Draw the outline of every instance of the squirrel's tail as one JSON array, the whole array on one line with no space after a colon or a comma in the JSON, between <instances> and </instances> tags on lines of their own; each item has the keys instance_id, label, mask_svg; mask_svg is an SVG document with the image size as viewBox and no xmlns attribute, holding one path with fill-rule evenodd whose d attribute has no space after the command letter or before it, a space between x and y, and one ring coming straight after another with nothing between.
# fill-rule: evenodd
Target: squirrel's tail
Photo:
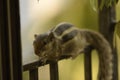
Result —
<instances>
[{"instance_id":1,"label":"squirrel's tail","mask_svg":"<svg viewBox=\"0 0 120 80\"><path fill-rule=\"evenodd\" d=\"M113 72L113 65L112 58L113 60L112 50L110 45L106 39L100 34L96 32L88 30L85 30L80 32L84 34L81 35L84 35L88 43L90 43L90 45L96 49L98 53L99 59L99 69L98 80L112 80L113 76L112 78Z\"/></svg>"}]
</instances>

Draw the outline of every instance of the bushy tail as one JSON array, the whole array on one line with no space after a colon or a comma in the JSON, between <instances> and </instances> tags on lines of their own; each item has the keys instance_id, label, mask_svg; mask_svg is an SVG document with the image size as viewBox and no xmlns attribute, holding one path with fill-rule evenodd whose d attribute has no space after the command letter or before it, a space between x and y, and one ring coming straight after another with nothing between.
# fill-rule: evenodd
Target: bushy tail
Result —
<instances>
[{"instance_id":1,"label":"bushy tail","mask_svg":"<svg viewBox=\"0 0 120 80\"><path fill-rule=\"evenodd\" d=\"M112 78L113 71L113 67L112 58L113 60L112 50L110 45L106 39L100 34L96 32L88 30L84 30L79 32L84 36L85 36L86 39L89 44L90 42L90 46L91 45L97 50L99 58L99 69L98 80L112 80L113 76Z\"/></svg>"}]
</instances>

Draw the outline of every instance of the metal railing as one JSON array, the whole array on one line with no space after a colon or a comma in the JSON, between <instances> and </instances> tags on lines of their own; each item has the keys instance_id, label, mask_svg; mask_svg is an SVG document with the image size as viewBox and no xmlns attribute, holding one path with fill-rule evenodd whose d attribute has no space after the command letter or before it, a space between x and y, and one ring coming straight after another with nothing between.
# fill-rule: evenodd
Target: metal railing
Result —
<instances>
[{"instance_id":1,"label":"metal railing","mask_svg":"<svg viewBox=\"0 0 120 80\"><path fill-rule=\"evenodd\" d=\"M38 68L42 66L43 66L41 61L37 61L30 63L23 66L23 71L29 71L30 80L39 80L38 77L39 73L38 75ZM91 69L91 49L92 51L91 47L88 47L86 51L85 52L85 57L84 55L85 59L84 57L85 71L85 80L92 80L92 76L91 78L92 74ZM45 65L49 64L50 74L49 73L50 77L50 80L59 80L59 76L58 65L59 67L58 62L54 62L48 61L47 62ZM67 58L69 57L63 56L63 58L62 56L60 60L62 60Z\"/></svg>"}]
</instances>

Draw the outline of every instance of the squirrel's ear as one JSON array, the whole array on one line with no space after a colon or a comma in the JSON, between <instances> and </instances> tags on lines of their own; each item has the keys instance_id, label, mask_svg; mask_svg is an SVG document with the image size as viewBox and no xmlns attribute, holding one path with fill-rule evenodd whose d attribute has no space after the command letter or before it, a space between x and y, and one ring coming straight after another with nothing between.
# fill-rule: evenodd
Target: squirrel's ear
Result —
<instances>
[{"instance_id":1,"label":"squirrel's ear","mask_svg":"<svg viewBox=\"0 0 120 80\"><path fill-rule=\"evenodd\" d=\"M36 33L34 36L35 40L38 35Z\"/></svg>"}]
</instances>

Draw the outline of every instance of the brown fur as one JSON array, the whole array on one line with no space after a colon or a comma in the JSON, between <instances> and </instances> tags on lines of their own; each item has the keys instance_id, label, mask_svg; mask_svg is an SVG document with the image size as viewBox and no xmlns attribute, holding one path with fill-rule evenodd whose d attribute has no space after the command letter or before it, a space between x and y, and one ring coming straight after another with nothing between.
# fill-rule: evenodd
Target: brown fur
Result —
<instances>
[{"instance_id":1,"label":"brown fur","mask_svg":"<svg viewBox=\"0 0 120 80\"><path fill-rule=\"evenodd\" d=\"M99 67L98 80L112 80L113 69L112 60L113 59L112 55L112 51L110 46L108 42L101 34L94 31L88 30L79 29L75 27L72 24L72 27L68 27L71 26L69 23L63 23L61 24L60 24L51 30L50 31L48 35L48 33L40 34L38 37L36 34L35 39L33 44L34 46L35 54L39 56L40 57L42 62L45 63L47 59L48 60L56 61L62 56L68 56L66 55L73 57L71 58L76 58L80 53L84 51L84 50L88 45L92 45L98 52L99 60ZM61 29L60 32L60 35L55 35L57 34L56 32L59 32L59 29ZM68 28L63 28L67 26ZM70 32L73 31L75 32ZM56 30L57 28L57 31Z\"/></svg>"}]
</instances>

